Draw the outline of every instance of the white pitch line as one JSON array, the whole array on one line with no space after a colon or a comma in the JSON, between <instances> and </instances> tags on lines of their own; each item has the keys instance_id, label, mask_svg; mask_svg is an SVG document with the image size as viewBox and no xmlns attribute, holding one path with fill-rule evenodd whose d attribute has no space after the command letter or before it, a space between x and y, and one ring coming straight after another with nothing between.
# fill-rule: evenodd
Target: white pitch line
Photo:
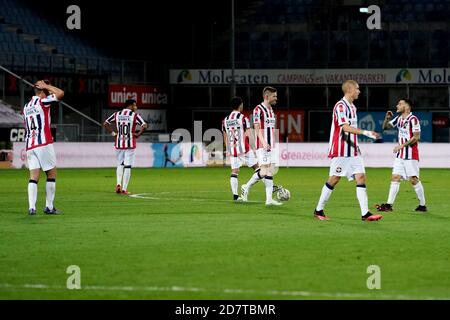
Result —
<instances>
[{"instance_id":1,"label":"white pitch line","mask_svg":"<svg viewBox=\"0 0 450 320\"><path fill-rule=\"evenodd\" d=\"M178 198L180 197L174 198L159 197L149 196L146 195L154 195L151 193L142 193L138 194L132 194L128 196L130 197L144 199L153 200L174 201L174 200L181 201L187 201L206 202L204 201L211 202L227 202L231 203L235 201L231 200L219 199L210 198L206 199L202 198ZM247 201L247 203L261 203L263 202L255 201ZM245 203L243 202L236 202L239 203Z\"/></svg>"},{"instance_id":2,"label":"white pitch line","mask_svg":"<svg viewBox=\"0 0 450 320\"><path fill-rule=\"evenodd\" d=\"M178 286L167 286L163 287L153 286L142 287L128 286L110 286L82 285L80 291L115 291L138 292L192 292L212 294L222 293L229 294L245 294L279 296L306 297L337 298L348 298L353 299L360 298L375 299L398 300L449 300L450 298L446 297L418 296L387 294L342 293L319 292L301 291L264 290L262 291L246 289L212 289ZM63 290L70 290L63 286L59 286L40 284L28 284L16 285L4 283L0 285L0 289L11 289L15 290L20 289Z\"/></svg>"}]
</instances>

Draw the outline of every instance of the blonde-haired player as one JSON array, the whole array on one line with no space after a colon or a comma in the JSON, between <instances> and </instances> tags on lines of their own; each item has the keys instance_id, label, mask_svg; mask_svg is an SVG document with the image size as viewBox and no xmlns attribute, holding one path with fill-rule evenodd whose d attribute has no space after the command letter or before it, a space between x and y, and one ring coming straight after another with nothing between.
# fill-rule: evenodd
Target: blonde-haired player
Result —
<instances>
[{"instance_id":1,"label":"blonde-haired player","mask_svg":"<svg viewBox=\"0 0 450 320\"><path fill-rule=\"evenodd\" d=\"M357 109L353 103L358 97L360 93L358 82L351 80L347 80L342 85L342 89L344 96L341 100L337 102L333 109L332 122L330 136L328 157L331 158L331 163L328 180L323 187L321 193L317 206L314 212L314 217L320 220L329 220L323 210L332 193L333 190L342 177L347 177L349 181L356 179L356 194L361 210L362 221L373 221L381 219L382 215L374 215L369 212L368 205L368 199L365 182L365 170L363 160L358 146L357 135L362 134L373 139L379 138L379 134L375 132L363 130L357 128Z\"/></svg>"},{"instance_id":2,"label":"blonde-haired player","mask_svg":"<svg viewBox=\"0 0 450 320\"><path fill-rule=\"evenodd\" d=\"M256 106L253 112L253 120L256 139L257 158L261 169L260 174L264 179L266 194L266 205L283 205L272 198L273 188L273 176L275 172L275 165L277 162L276 156L274 149L276 146L276 117L273 108L277 102L277 89L268 86L263 89L263 102Z\"/></svg>"}]
</instances>

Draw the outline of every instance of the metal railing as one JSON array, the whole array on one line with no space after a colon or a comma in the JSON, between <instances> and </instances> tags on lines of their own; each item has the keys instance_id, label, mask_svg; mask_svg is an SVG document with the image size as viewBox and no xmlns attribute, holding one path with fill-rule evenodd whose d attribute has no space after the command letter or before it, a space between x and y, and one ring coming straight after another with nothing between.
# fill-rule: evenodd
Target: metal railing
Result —
<instances>
[{"instance_id":1,"label":"metal railing","mask_svg":"<svg viewBox=\"0 0 450 320\"><path fill-rule=\"evenodd\" d=\"M90 75L107 75L110 82L131 83L137 84L144 83L160 82L169 79L166 71L168 67L161 63L153 63L149 61L137 60L113 59L91 56L75 56L55 54L50 55L26 53L0 53L0 64L9 69L18 72L27 72L64 73Z\"/></svg>"},{"instance_id":2,"label":"metal railing","mask_svg":"<svg viewBox=\"0 0 450 320\"><path fill-rule=\"evenodd\" d=\"M90 132L95 133L98 137L103 131L102 124L96 120L74 107L63 101L59 101L59 113L58 122L51 126L56 129L56 141L80 141L84 129L82 126L86 120L88 124L86 127L90 126ZM17 74L1 65L0 66L0 70L14 77L18 80L20 93L19 104L22 107L25 103L25 86L34 87L34 84L31 83ZM74 123L63 124L63 120L62 113L63 107L69 109L81 119L81 129L80 124ZM5 91L5 88L3 88L3 95ZM3 80L3 87L5 82Z\"/></svg>"}]
</instances>

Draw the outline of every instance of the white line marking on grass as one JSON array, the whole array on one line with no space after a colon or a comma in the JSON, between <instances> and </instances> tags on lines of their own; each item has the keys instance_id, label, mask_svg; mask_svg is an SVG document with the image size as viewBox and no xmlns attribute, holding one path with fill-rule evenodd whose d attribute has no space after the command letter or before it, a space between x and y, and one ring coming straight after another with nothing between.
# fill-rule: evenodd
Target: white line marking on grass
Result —
<instances>
[{"instance_id":1,"label":"white line marking on grass","mask_svg":"<svg viewBox=\"0 0 450 320\"><path fill-rule=\"evenodd\" d=\"M82 285L81 289L75 291L114 291L137 292L191 292L213 294L221 293L230 294L249 294L261 296L280 296L303 297L310 297L333 298L339 299L344 298L356 299L357 298L375 299L398 300L449 300L449 297L415 296L391 294L375 294L353 293L341 293L301 291L269 290L234 289L212 289L178 286L148 286L144 287L128 286L110 286ZM0 284L0 289L13 289L11 290L24 289L59 290L69 290L63 286L59 286L40 284L24 284L20 285L3 283L5 284Z\"/></svg>"},{"instance_id":2,"label":"white line marking on grass","mask_svg":"<svg viewBox=\"0 0 450 320\"><path fill-rule=\"evenodd\" d=\"M220 199L208 198L183 198L179 197L173 198L167 197L158 197L152 196L159 193L141 193L139 194L133 194L129 195L129 197L136 198L152 200L173 201L175 200L179 201L183 201L210 202L227 202L232 203L235 201L231 200ZM247 203L261 203L263 202L257 201L247 201ZM238 203L245 203L243 202L235 202Z\"/></svg>"}]
</instances>

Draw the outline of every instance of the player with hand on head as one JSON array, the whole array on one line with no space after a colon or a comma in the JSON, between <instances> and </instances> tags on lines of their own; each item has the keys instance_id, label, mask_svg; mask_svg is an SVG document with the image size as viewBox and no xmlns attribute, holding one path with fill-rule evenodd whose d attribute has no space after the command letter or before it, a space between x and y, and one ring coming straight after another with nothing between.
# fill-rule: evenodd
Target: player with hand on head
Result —
<instances>
[{"instance_id":1,"label":"player with hand on head","mask_svg":"<svg viewBox=\"0 0 450 320\"><path fill-rule=\"evenodd\" d=\"M230 183L234 201L240 200L246 202L248 199L248 191L252 185L258 182L261 178L259 174L260 171L256 157L253 150L251 149L249 141L250 127L250 120L242 113L243 109L243 102L241 97L233 97L231 100L231 104L232 112L222 120L222 130L227 153L230 157L232 173L231 171ZM256 170L246 185L246 192L240 198L238 195L238 178L239 170L243 163Z\"/></svg>"},{"instance_id":2,"label":"player with hand on head","mask_svg":"<svg viewBox=\"0 0 450 320\"><path fill-rule=\"evenodd\" d=\"M273 186L273 176L275 172L276 156L274 149L276 146L276 117L273 108L277 102L277 89L268 86L263 89L263 102L254 108L253 113L253 121L254 125L257 157L261 169L260 173L260 177L264 177L264 181L266 189L266 205L283 205L271 197L274 190Z\"/></svg>"},{"instance_id":3,"label":"player with hand on head","mask_svg":"<svg viewBox=\"0 0 450 320\"><path fill-rule=\"evenodd\" d=\"M61 100L64 95L64 91L52 85L46 80L40 80L35 83L34 91L36 93L24 107L22 113L24 118L26 133L26 147L27 159L30 172L30 177L28 187L29 215L36 215L36 208L37 194L38 190L37 186L41 169L45 172L47 177L46 188L46 206L44 210L44 214L57 214L61 213L54 207L54 202L56 187L56 158L53 146L53 138L51 132L50 108L52 104Z\"/></svg>"},{"instance_id":4,"label":"player with hand on head","mask_svg":"<svg viewBox=\"0 0 450 320\"><path fill-rule=\"evenodd\" d=\"M379 134L375 132L363 130L357 128L357 109L353 103L358 97L360 93L358 82L352 80L348 80L343 83L342 88L344 96L341 100L337 102L333 109L332 122L330 136L328 157L331 158L331 163L328 180L323 187L317 206L314 212L314 217L320 220L329 220L323 210L335 187L342 177L347 177L349 181L356 179L356 192L360 207L363 221L373 221L381 219L382 215L373 215L368 208L368 199L365 182L365 169L360 150L358 145L357 136L362 134L373 139L379 138Z\"/></svg>"},{"instance_id":5,"label":"player with hand on head","mask_svg":"<svg viewBox=\"0 0 450 320\"><path fill-rule=\"evenodd\" d=\"M117 176L116 193L128 195L129 193L127 190L131 175L131 169L134 164L135 158L136 139L141 136L148 126L139 114L136 113L138 108L135 100L130 99L125 102L125 108L122 110L114 113L104 121L104 126L111 135L115 137L115 144L117 163L116 178ZM135 133L137 125L140 125L140 132ZM110 124L115 123L116 132Z\"/></svg>"},{"instance_id":6,"label":"player with hand on head","mask_svg":"<svg viewBox=\"0 0 450 320\"><path fill-rule=\"evenodd\" d=\"M392 119L393 115L392 111L387 111L383 124L383 130L394 128L398 128L398 145L392 150L396 155L394 162L389 193L387 203L377 204L376 207L378 211L388 212L393 211L393 205L399 190L401 180L410 180L419 201L419 204L414 211L421 212L426 212L427 210L425 199L424 189L419 177L419 152L418 143L420 139L420 121L417 116L413 115L411 111L413 105L411 100L405 98L399 100L396 107L397 116Z\"/></svg>"}]
</instances>

